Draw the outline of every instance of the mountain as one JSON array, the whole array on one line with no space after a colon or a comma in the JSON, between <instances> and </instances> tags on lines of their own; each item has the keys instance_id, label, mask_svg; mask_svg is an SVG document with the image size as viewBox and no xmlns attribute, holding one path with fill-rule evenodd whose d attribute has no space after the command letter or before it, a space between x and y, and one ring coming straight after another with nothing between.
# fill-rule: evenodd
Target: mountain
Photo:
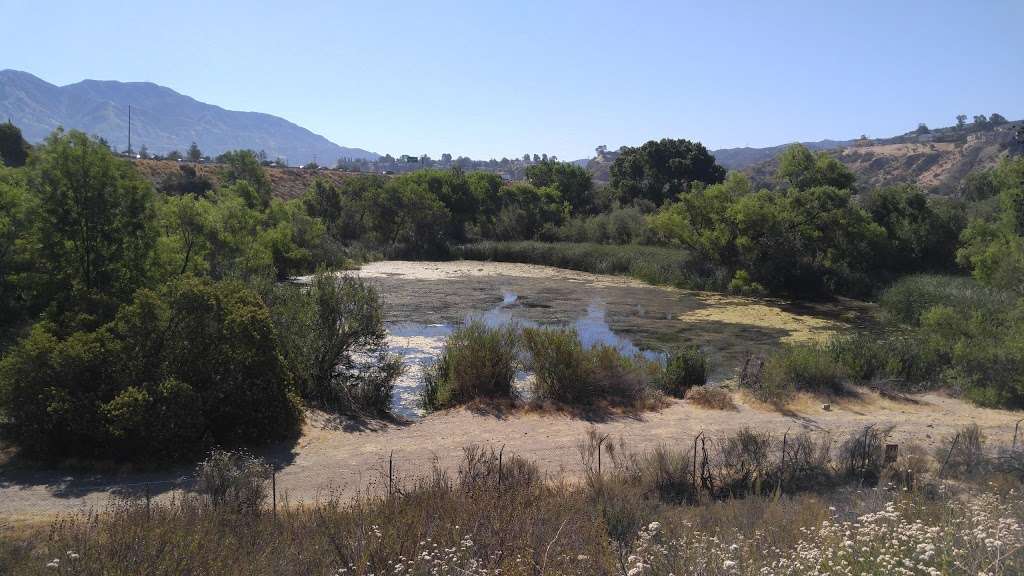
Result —
<instances>
[{"instance_id":1,"label":"mountain","mask_svg":"<svg viewBox=\"0 0 1024 576\"><path fill-rule=\"evenodd\" d=\"M264 113L232 111L201 102L154 83L86 80L65 86L56 86L25 72L3 69L0 73L0 119L9 119L21 128L25 138L31 142L41 141L58 126L79 130L104 138L119 150L128 146L128 106L131 105L132 148L139 150L144 144L151 153L164 154L174 149L184 152L194 140L204 153L213 156L232 149L264 150L269 158L282 157L292 164L304 164L316 158L321 163L331 164L338 158L376 159L379 155L362 149L342 147L317 134L279 117Z\"/></svg>"},{"instance_id":2,"label":"mountain","mask_svg":"<svg viewBox=\"0 0 1024 576\"><path fill-rule=\"evenodd\" d=\"M789 144L785 144L763 148L744 147L721 149L711 151L718 164L729 170L741 170L756 164L776 158ZM812 151L825 150L847 147L853 144L853 140L842 141L830 140L823 140L812 142L803 142L802 144Z\"/></svg>"}]
</instances>

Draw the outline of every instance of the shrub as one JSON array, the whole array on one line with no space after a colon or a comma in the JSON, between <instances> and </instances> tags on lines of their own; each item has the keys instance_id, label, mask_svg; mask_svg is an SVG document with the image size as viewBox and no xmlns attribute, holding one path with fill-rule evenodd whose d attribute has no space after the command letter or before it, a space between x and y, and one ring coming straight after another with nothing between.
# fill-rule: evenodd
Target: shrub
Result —
<instances>
[{"instance_id":1,"label":"shrub","mask_svg":"<svg viewBox=\"0 0 1024 576\"><path fill-rule=\"evenodd\" d=\"M892 428L879 428L873 425L867 425L860 432L849 437L839 446L838 458L840 466L840 472L848 479L857 481L863 484L875 485L881 477L884 464L884 457L885 441L891 432Z\"/></svg>"},{"instance_id":2,"label":"shrub","mask_svg":"<svg viewBox=\"0 0 1024 576\"><path fill-rule=\"evenodd\" d=\"M891 356L890 345L884 339L872 334L858 332L854 334L833 337L827 342L827 347L847 377L856 382L870 382L889 375Z\"/></svg>"},{"instance_id":3,"label":"shrub","mask_svg":"<svg viewBox=\"0 0 1024 576\"><path fill-rule=\"evenodd\" d=\"M973 423L957 431L955 435L947 437L941 445L935 450L935 459L941 463L941 472L945 477L964 478L978 477L989 470L990 464L985 452L985 438L979 426Z\"/></svg>"},{"instance_id":4,"label":"shrub","mask_svg":"<svg viewBox=\"0 0 1024 576\"><path fill-rule=\"evenodd\" d=\"M903 278L885 290L881 295L879 301L884 314L892 321L909 325L918 325L924 312L937 305L945 305L957 310L974 312L989 315L1011 308L1014 302L1013 296L1008 292L987 287L970 278L963 277L932 275L915 275Z\"/></svg>"},{"instance_id":5,"label":"shrub","mask_svg":"<svg viewBox=\"0 0 1024 576\"><path fill-rule=\"evenodd\" d=\"M839 366L826 347L819 344L787 344L767 359L764 374L765 384L769 389L783 391L789 389L813 392L838 392L842 390L842 374Z\"/></svg>"},{"instance_id":6,"label":"shrub","mask_svg":"<svg viewBox=\"0 0 1024 576\"><path fill-rule=\"evenodd\" d=\"M229 445L264 442L296 433L300 417L296 400L289 392L290 376L282 359L269 313L258 297L240 284L185 277L156 291L140 290L131 303L122 307L113 321L92 332L75 332L64 338L48 323L40 323L0 361L0 401L10 437L29 454L42 457L78 456L129 460L180 459L200 453L206 443Z\"/></svg>"},{"instance_id":7,"label":"shrub","mask_svg":"<svg viewBox=\"0 0 1024 576\"><path fill-rule=\"evenodd\" d=\"M233 513L248 514L258 513L268 496L267 483L271 475L271 468L260 459L244 451L228 451L216 449L212 451L197 467L195 489L210 506Z\"/></svg>"},{"instance_id":8,"label":"shrub","mask_svg":"<svg viewBox=\"0 0 1024 576\"><path fill-rule=\"evenodd\" d=\"M624 407L639 408L653 401L651 383L658 370L643 358L628 358L614 348L604 345L584 348L575 332L567 330L529 328L523 331L524 342L534 374L533 383L533 397L535 401L548 401L571 406L593 406L600 403Z\"/></svg>"},{"instance_id":9,"label":"shrub","mask_svg":"<svg viewBox=\"0 0 1024 576\"><path fill-rule=\"evenodd\" d=\"M680 348L670 355L666 364L662 380L662 390L681 399L691 387L704 385L707 381L709 369L704 352L698 346L692 345Z\"/></svg>"},{"instance_id":10,"label":"shrub","mask_svg":"<svg viewBox=\"0 0 1024 576\"><path fill-rule=\"evenodd\" d=\"M446 338L445 345L440 357L423 372L424 386L422 404L426 410L437 410L482 398L493 399L511 399L514 395L515 376L520 367L519 350L520 346L517 328L513 325L490 327L477 320L457 329Z\"/></svg>"},{"instance_id":11,"label":"shrub","mask_svg":"<svg viewBox=\"0 0 1024 576\"><path fill-rule=\"evenodd\" d=\"M333 410L389 414L394 383L402 371L400 359L388 353L382 307L376 290L361 279L350 275L340 275L321 269L312 278L308 287L289 285L278 286L273 289L270 298L271 312L281 340L283 353L291 371L295 375L300 396L310 402Z\"/></svg>"},{"instance_id":12,"label":"shrub","mask_svg":"<svg viewBox=\"0 0 1024 576\"><path fill-rule=\"evenodd\" d=\"M689 389L685 396L686 400L704 408L719 410L736 410L737 408L729 392L721 387L711 386L702 386Z\"/></svg>"}]
</instances>

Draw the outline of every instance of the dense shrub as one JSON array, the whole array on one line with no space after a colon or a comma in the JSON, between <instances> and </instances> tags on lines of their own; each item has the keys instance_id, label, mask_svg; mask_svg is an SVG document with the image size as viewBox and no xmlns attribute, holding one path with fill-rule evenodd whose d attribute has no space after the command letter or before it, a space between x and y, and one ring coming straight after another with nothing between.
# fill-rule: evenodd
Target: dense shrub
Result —
<instances>
[{"instance_id":1,"label":"dense shrub","mask_svg":"<svg viewBox=\"0 0 1024 576\"><path fill-rule=\"evenodd\" d=\"M924 312L936 305L945 305L958 310L966 310L987 315L995 314L1005 310L1013 305L1015 299L1010 293L985 286L970 278L953 276L927 275L913 275L901 279L883 291L879 300L883 313L892 321L910 325L918 325Z\"/></svg>"},{"instance_id":2,"label":"dense shrub","mask_svg":"<svg viewBox=\"0 0 1024 576\"><path fill-rule=\"evenodd\" d=\"M11 437L28 452L41 457L77 456L125 459L174 459L196 454L207 442L228 445L263 442L295 433L299 419L297 404L289 392L289 374L282 359L269 313L258 297L239 283L212 281L186 277L158 291L141 290L113 321L92 332L77 332L62 338L49 323L40 323L0 361L0 400Z\"/></svg>"},{"instance_id":3,"label":"dense shrub","mask_svg":"<svg viewBox=\"0 0 1024 576\"><path fill-rule=\"evenodd\" d=\"M388 353L382 306L375 288L357 277L320 270L310 280L308 286L282 285L274 287L270 297L270 307L286 362L295 378L297 391L306 401L333 410L384 414L389 413L394 382L401 373L400 359Z\"/></svg>"},{"instance_id":4,"label":"dense shrub","mask_svg":"<svg viewBox=\"0 0 1024 576\"><path fill-rule=\"evenodd\" d=\"M640 408L654 401L655 394L651 384L659 375L660 367L640 357L629 358L610 346L598 345L588 349L583 346L576 332L568 330L529 328L523 331L524 344L529 356L529 366L534 372L532 383L533 400L542 402L548 401L569 406L591 406L602 404L632 408Z\"/></svg>"},{"instance_id":5,"label":"dense shrub","mask_svg":"<svg viewBox=\"0 0 1024 576\"><path fill-rule=\"evenodd\" d=\"M428 410L435 410L465 403L477 399L513 399L515 375L520 368L519 347L519 336L515 325L490 327L478 320L457 329L446 338L444 348L439 358L424 371L424 388L421 405Z\"/></svg>"},{"instance_id":6,"label":"dense shrub","mask_svg":"<svg viewBox=\"0 0 1024 576\"><path fill-rule=\"evenodd\" d=\"M692 345L676 349L668 358L661 381L661 386L664 391L672 395L680 398L684 397L690 388L696 386L702 386L707 383L709 368L705 353L698 346Z\"/></svg>"}]
</instances>

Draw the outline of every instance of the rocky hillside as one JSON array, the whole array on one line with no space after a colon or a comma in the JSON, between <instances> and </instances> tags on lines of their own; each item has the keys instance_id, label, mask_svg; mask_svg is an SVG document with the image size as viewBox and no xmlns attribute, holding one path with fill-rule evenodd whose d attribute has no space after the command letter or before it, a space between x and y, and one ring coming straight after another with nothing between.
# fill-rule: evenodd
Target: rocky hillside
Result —
<instances>
[{"instance_id":1,"label":"rocky hillside","mask_svg":"<svg viewBox=\"0 0 1024 576\"><path fill-rule=\"evenodd\" d=\"M980 129L970 128L960 130L945 128L922 134L912 133L886 139L856 141L851 145L830 151L856 175L858 189L862 190L891 185L911 183L926 191L937 194L954 194L962 180L970 171L992 167L1007 155L1024 153L1024 122L1012 122ZM777 159L772 159L744 169L756 182L766 184L770 182L777 167Z\"/></svg>"},{"instance_id":2,"label":"rocky hillside","mask_svg":"<svg viewBox=\"0 0 1024 576\"><path fill-rule=\"evenodd\" d=\"M270 158L281 157L296 165L306 163L316 157L322 163L332 164L339 158L375 159L377 155L362 149L342 147L317 134L277 116L262 113L233 111L201 102L165 87L150 83L87 80L64 86L50 84L28 73L14 70L0 70L0 118L11 120L21 128L26 139L34 143L43 139L58 126L79 130L104 138L120 151L128 146L128 105L132 106L132 146L137 151L144 145L150 153L165 154L173 150L184 152L193 141L207 154L213 156L232 149L264 150Z\"/></svg>"}]
</instances>

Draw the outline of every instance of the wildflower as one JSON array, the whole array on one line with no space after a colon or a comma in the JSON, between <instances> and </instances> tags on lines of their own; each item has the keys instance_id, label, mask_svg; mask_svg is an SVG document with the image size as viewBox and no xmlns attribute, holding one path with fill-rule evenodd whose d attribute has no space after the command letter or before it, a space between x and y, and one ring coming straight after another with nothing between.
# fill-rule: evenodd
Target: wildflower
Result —
<instances>
[{"instance_id":1,"label":"wildflower","mask_svg":"<svg viewBox=\"0 0 1024 576\"><path fill-rule=\"evenodd\" d=\"M736 562L731 560L725 560L723 563L723 569L729 570L736 566Z\"/></svg>"}]
</instances>

